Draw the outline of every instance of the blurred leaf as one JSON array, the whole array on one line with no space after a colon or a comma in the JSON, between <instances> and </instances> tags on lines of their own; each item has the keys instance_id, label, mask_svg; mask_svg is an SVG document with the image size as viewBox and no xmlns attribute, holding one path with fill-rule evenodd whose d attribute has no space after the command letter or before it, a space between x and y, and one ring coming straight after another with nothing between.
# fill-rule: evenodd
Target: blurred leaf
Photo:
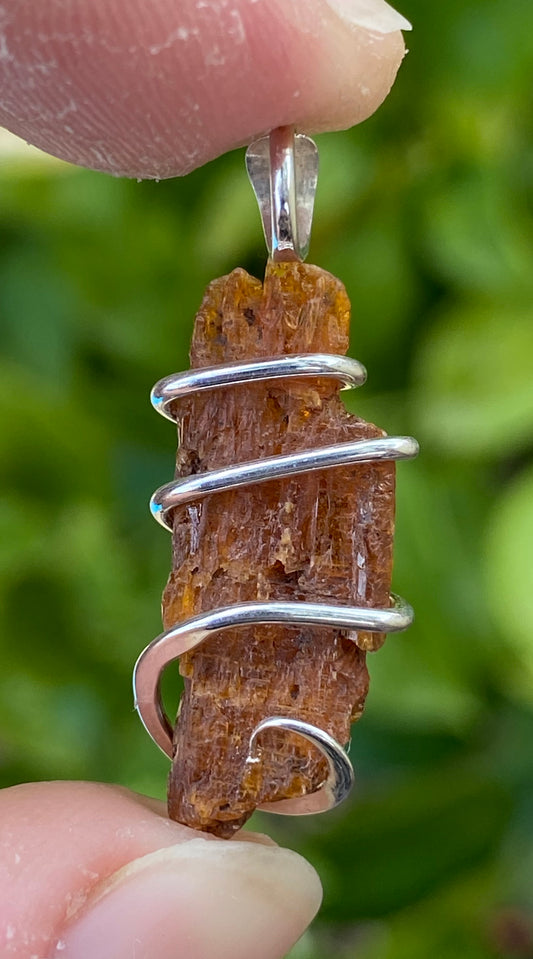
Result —
<instances>
[{"instance_id":1,"label":"blurred leaf","mask_svg":"<svg viewBox=\"0 0 533 959\"><path fill-rule=\"evenodd\" d=\"M335 275L345 278L352 305L351 353L367 365L369 372L369 391L385 380L388 390L404 383L404 370L398 356L398 343L404 330L411 322L417 298L417 287L411 264L407 256L401 232L400 211L388 208L377 210L373 208L371 222L361 225L352 236L341 235L337 240L329 243L327 266Z\"/></svg>"},{"instance_id":2,"label":"blurred leaf","mask_svg":"<svg viewBox=\"0 0 533 959\"><path fill-rule=\"evenodd\" d=\"M495 682L501 668L496 640L492 638L493 628L484 607L483 582L478 572L480 548L476 534L485 512L484 503L486 496L475 473L470 477L465 469L459 476L454 469L439 462L434 463L422 447L418 461L399 465L397 491L398 509L393 589L407 598L415 610L415 622L406 633L389 637L383 649L368 659L372 684L365 718L384 721L401 730L418 729L466 733L478 718L483 707L482 690L490 675Z\"/></svg>"},{"instance_id":3,"label":"blurred leaf","mask_svg":"<svg viewBox=\"0 0 533 959\"><path fill-rule=\"evenodd\" d=\"M375 793L360 800L322 836L318 830L303 839L303 852L318 866L325 883L325 897L322 912L323 920L348 921L383 916L431 894L454 878L463 876L496 854L511 810L510 796L496 780L474 775L464 767L441 771L424 778L418 778L386 794Z\"/></svg>"},{"instance_id":4,"label":"blurred leaf","mask_svg":"<svg viewBox=\"0 0 533 959\"><path fill-rule=\"evenodd\" d=\"M514 687L531 702L533 702L533 591L531 587L531 575L533 532L533 471L529 469L517 478L497 501L494 507L486 542L485 565L487 581L487 598L506 645L514 651L516 658L514 665Z\"/></svg>"},{"instance_id":5,"label":"blurred leaf","mask_svg":"<svg viewBox=\"0 0 533 959\"><path fill-rule=\"evenodd\" d=\"M260 218L248 180L243 173L241 162L236 162L224 177L213 178L213 185L204 198L203 207L198 213L195 225L194 248L194 255L202 260L207 268L215 275L225 272L241 261L253 243L262 243L262 231ZM236 160L241 161L243 157L239 156Z\"/></svg>"},{"instance_id":6,"label":"blurred leaf","mask_svg":"<svg viewBox=\"0 0 533 959\"><path fill-rule=\"evenodd\" d=\"M499 456L529 447L533 433L533 310L530 305L514 309L495 304L460 307L441 316L430 329L418 353L416 368L416 386L413 398L413 414L420 439L429 443L436 449L464 457Z\"/></svg>"},{"instance_id":7,"label":"blurred leaf","mask_svg":"<svg viewBox=\"0 0 533 959\"><path fill-rule=\"evenodd\" d=\"M43 676L11 669L9 675L0 678L0 724L2 731L0 746L3 752L22 753L33 766L38 778L80 778L86 776L88 761L97 754L98 747L106 732L107 718L98 697L83 684L74 686L61 684L56 681L43 682Z\"/></svg>"},{"instance_id":8,"label":"blurred leaf","mask_svg":"<svg viewBox=\"0 0 533 959\"><path fill-rule=\"evenodd\" d=\"M32 509L26 500L12 495L6 496L0 502L0 596L11 583L12 579L17 577L21 570L32 564L48 524L46 510L37 508Z\"/></svg>"},{"instance_id":9,"label":"blurred leaf","mask_svg":"<svg viewBox=\"0 0 533 959\"><path fill-rule=\"evenodd\" d=\"M66 400L60 384L52 386L29 370L9 364L0 364L0 416L3 424L0 436L0 471L4 481L21 494L29 496L35 501L48 501L49 505L73 496L74 491L83 490L90 495L97 492L104 497L108 489L109 477L106 460L107 439L104 426L93 418L89 410Z\"/></svg>"},{"instance_id":10,"label":"blurred leaf","mask_svg":"<svg viewBox=\"0 0 533 959\"><path fill-rule=\"evenodd\" d=\"M506 295L514 299L520 296L530 297L533 292L531 265L533 254L533 232L530 224L523 214L509 185L492 169L482 170L478 167L456 182L446 183L442 192L435 194L428 206L428 236L430 253L439 270L457 287L472 293Z\"/></svg>"},{"instance_id":11,"label":"blurred leaf","mask_svg":"<svg viewBox=\"0 0 533 959\"><path fill-rule=\"evenodd\" d=\"M494 959L495 954L491 940L491 921L497 907L497 874L493 868L482 868L452 884L445 887L427 899L395 915L388 927L388 935L376 922L369 928L375 932L357 953L358 959L426 959L428 953L443 959Z\"/></svg>"},{"instance_id":12,"label":"blurred leaf","mask_svg":"<svg viewBox=\"0 0 533 959\"><path fill-rule=\"evenodd\" d=\"M72 374L72 343L75 327L76 295L65 278L53 273L45 257L41 258L33 251L16 249L11 257L4 257L0 274L0 314L3 320L6 339L4 349L16 362L26 363L29 369L66 389Z\"/></svg>"},{"instance_id":13,"label":"blurred leaf","mask_svg":"<svg viewBox=\"0 0 533 959\"><path fill-rule=\"evenodd\" d=\"M133 649L140 651L158 627L157 611L138 587L132 555L129 545L100 510L88 504L81 504L59 516L53 534L56 544L53 553L58 575L76 598L70 618L76 630L79 643L99 662L113 667L122 666L126 670L131 666Z\"/></svg>"}]
</instances>

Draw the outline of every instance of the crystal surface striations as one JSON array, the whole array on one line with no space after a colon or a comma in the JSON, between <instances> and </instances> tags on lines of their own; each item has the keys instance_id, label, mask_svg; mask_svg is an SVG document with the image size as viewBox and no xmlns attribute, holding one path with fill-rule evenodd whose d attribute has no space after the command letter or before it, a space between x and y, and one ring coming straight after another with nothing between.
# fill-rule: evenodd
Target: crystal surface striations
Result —
<instances>
[{"instance_id":1,"label":"crystal surface striations","mask_svg":"<svg viewBox=\"0 0 533 959\"><path fill-rule=\"evenodd\" d=\"M361 715L369 685L365 651L379 647L382 636L358 632L356 644L334 628L269 626L242 628L214 636L179 662L185 685L174 735L175 754L169 782L169 816L195 828L229 838L247 819L258 804L301 795L319 787L325 776L324 762L313 747L290 733L269 731L262 736L261 763L246 764L250 733L261 720L274 715L295 717L321 727L344 745L349 739L351 723ZM394 518L394 463L376 463L334 468L218 493L173 511L173 568L162 600L165 629L198 613L230 604L253 600L292 600L376 607L389 606ZM384 431L346 412L334 380L304 377L232 386L183 399L176 403L180 439L176 476L183 476L263 457L342 442L384 436ZM343 285L324 270L300 263L269 263L263 284L240 269L210 284L196 319L191 350L191 366L197 368L238 360L311 352L344 354L347 350L350 307Z\"/></svg>"}]
</instances>

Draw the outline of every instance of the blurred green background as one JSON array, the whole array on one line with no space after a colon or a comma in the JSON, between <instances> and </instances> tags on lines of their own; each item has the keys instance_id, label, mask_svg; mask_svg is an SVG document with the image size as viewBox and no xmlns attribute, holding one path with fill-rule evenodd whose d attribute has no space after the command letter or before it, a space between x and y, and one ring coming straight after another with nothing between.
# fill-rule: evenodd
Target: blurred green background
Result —
<instances>
[{"instance_id":1,"label":"blurred green background","mask_svg":"<svg viewBox=\"0 0 533 959\"><path fill-rule=\"evenodd\" d=\"M352 754L359 782L353 800L336 813L306 821L265 819L257 825L311 858L323 877L326 897L320 917L291 955L301 959L484 959L533 956L533 223L533 6L530 0L406 0L401 9L416 24L396 87L376 117L351 132L319 138L321 169L311 259L344 279L353 303L353 353L368 366L369 383L350 400L350 407L392 432L416 434L423 448L418 462L400 465L395 588L416 606L416 625L371 658L372 686L365 716L353 731ZM149 408L148 389L163 374L187 367L187 342L206 282L240 265L261 276L265 254L256 210L239 152L221 159L181 181L136 184L38 159L0 159L1 468L3 488L0 510L0 776L3 786L23 780L78 777L110 780L163 797L168 765L145 735L133 711L129 675L138 652L160 631L159 598L170 563L170 541L151 519L145 506L152 489L172 477L175 431Z\"/></svg>"}]
</instances>

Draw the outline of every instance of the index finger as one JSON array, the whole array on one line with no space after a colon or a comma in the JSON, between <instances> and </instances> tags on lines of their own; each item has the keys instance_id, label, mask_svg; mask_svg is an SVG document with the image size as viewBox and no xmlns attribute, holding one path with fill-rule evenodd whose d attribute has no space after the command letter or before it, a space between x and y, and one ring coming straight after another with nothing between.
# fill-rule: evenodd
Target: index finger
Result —
<instances>
[{"instance_id":1,"label":"index finger","mask_svg":"<svg viewBox=\"0 0 533 959\"><path fill-rule=\"evenodd\" d=\"M346 128L368 117L378 107L390 89L405 50L400 29L410 25L383 0L118 0L5 0L0 8L0 123L29 142L54 155L84 166L124 176L163 178L183 174L277 126L293 124L307 133Z\"/></svg>"}]
</instances>

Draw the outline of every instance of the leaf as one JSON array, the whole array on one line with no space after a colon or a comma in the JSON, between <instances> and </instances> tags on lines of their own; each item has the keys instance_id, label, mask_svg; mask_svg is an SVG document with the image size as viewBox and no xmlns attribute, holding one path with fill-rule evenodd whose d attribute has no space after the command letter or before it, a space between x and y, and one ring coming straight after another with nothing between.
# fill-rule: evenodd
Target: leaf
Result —
<instances>
[{"instance_id":1,"label":"leaf","mask_svg":"<svg viewBox=\"0 0 533 959\"><path fill-rule=\"evenodd\" d=\"M489 606L502 634L507 648L511 649L516 657L515 662L509 664L513 679L512 686L531 703L533 703L533 572L532 546L533 542L533 469L528 469L515 480L495 502L487 534L485 555L486 593Z\"/></svg>"},{"instance_id":2,"label":"leaf","mask_svg":"<svg viewBox=\"0 0 533 959\"><path fill-rule=\"evenodd\" d=\"M423 447L417 461L398 465L397 496L397 519L393 589L405 597L415 609L414 624L403 634L389 636L384 648L367 660L373 681L364 720L384 722L402 731L445 731L464 736L483 712L483 685L490 676L495 683L501 663L497 642L492 637L494 630L485 608L482 579L478 572L480 547L478 529L486 514L488 495L475 471L461 471L432 458ZM354 731L354 748L358 736Z\"/></svg>"},{"instance_id":3,"label":"leaf","mask_svg":"<svg viewBox=\"0 0 533 959\"><path fill-rule=\"evenodd\" d=\"M428 252L441 275L458 289L481 295L531 296L533 289L531 262L533 255L533 238L530 225L525 219L508 182L508 174L477 165L460 178L446 182L442 191L434 194L428 201L426 242Z\"/></svg>"},{"instance_id":4,"label":"leaf","mask_svg":"<svg viewBox=\"0 0 533 959\"><path fill-rule=\"evenodd\" d=\"M425 777L420 776L386 792L376 791L359 800L322 835L319 829L304 838L300 851L314 862L324 880L326 893L321 916L328 921L351 921L381 917L425 898L453 880L468 873L497 854L501 838L510 814L511 804L509 793L492 777L475 774L457 764L451 769L442 768Z\"/></svg>"},{"instance_id":5,"label":"leaf","mask_svg":"<svg viewBox=\"0 0 533 959\"><path fill-rule=\"evenodd\" d=\"M23 755L33 770L33 774L45 778L80 778L86 776L89 762L97 760L106 736L106 729L109 719L96 694L85 681L77 684L61 684L44 680L43 676L31 671L11 668L9 674L0 677L0 723L2 730L2 748L6 754Z\"/></svg>"},{"instance_id":6,"label":"leaf","mask_svg":"<svg viewBox=\"0 0 533 959\"><path fill-rule=\"evenodd\" d=\"M61 385L52 385L26 368L9 363L0 364L0 416L2 423L0 434L0 460L2 477L16 489L18 495L29 496L36 502L63 502L82 490L89 495L97 493L104 496L109 490L108 447L105 424L98 422L87 407L77 406L67 397ZM102 464L101 471L95 470L95 464Z\"/></svg>"},{"instance_id":7,"label":"leaf","mask_svg":"<svg viewBox=\"0 0 533 959\"><path fill-rule=\"evenodd\" d=\"M533 433L533 308L530 304L521 308L511 309L495 304L457 308L442 315L431 328L416 357L413 414L416 432L421 441L440 451L466 457L501 457L528 447Z\"/></svg>"}]
</instances>

